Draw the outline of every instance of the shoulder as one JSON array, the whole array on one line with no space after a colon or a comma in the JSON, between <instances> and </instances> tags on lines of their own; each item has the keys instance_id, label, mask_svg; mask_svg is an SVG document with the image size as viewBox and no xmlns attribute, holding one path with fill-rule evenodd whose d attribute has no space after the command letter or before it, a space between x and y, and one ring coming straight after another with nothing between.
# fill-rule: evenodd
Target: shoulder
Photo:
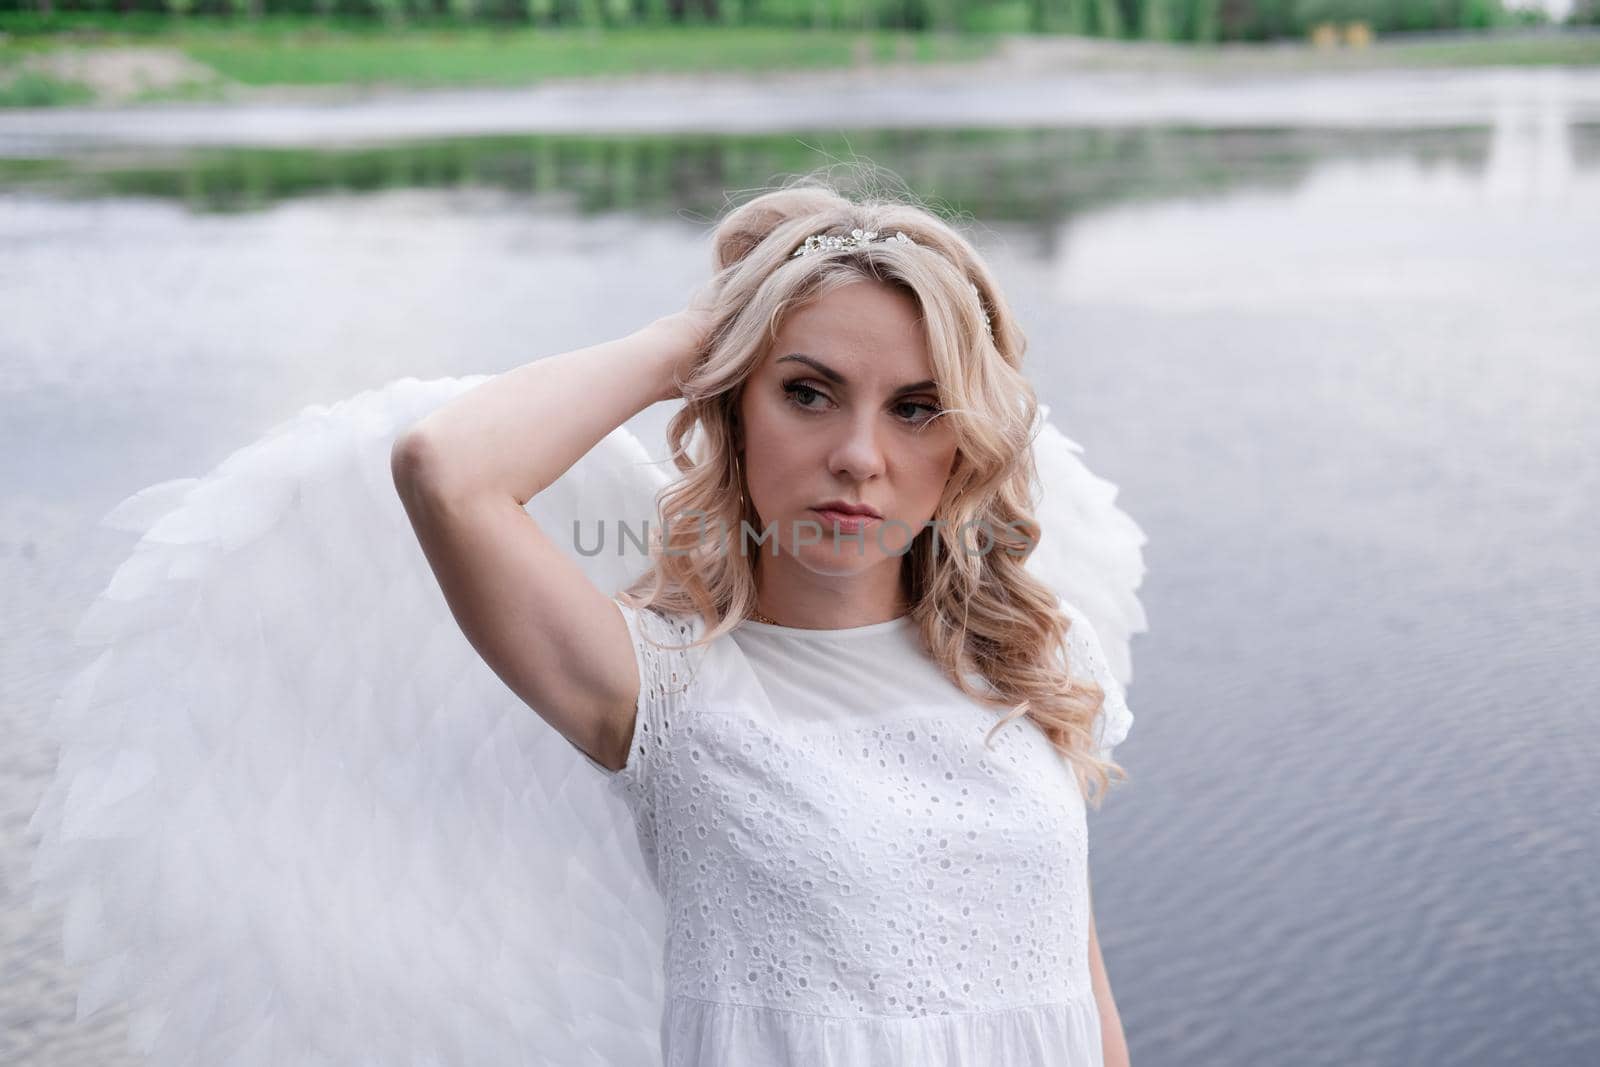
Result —
<instances>
[{"instance_id":1,"label":"shoulder","mask_svg":"<svg viewBox=\"0 0 1600 1067\"><path fill-rule=\"evenodd\" d=\"M660 683L687 683L697 674L714 643L704 643L703 639L708 630L705 620L697 613L673 611L658 605L635 607L613 597L613 601L625 619L639 664L641 677Z\"/></svg>"},{"instance_id":2,"label":"shoulder","mask_svg":"<svg viewBox=\"0 0 1600 1067\"><path fill-rule=\"evenodd\" d=\"M697 640L707 631L704 621L697 613L675 611L660 605L636 607L625 602L619 597L614 597L613 602L622 613L632 631L659 639L667 638Z\"/></svg>"},{"instance_id":3,"label":"shoulder","mask_svg":"<svg viewBox=\"0 0 1600 1067\"><path fill-rule=\"evenodd\" d=\"M1068 656L1081 659L1101 653L1099 637L1087 613L1073 601L1058 595L1057 600L1058 609L1068 620L1068 629L1066 637Z\"/></svg>"},{"instance_id":4,"label":"shoulder","mask_svg":"<svg viewBox=\"0 0 1600 1067\"><path fill-rule=\"evenodd\" d=\"M1071 623L1067 637L1068 672L1075 677L1090 679L1101 687L1104 697L1097 719L1097 748L1102 759L1109 759L1115 746L1125 739L1133 721L1133 715L1128 705L1125 688L1112 669L1100 637L1086 612L1076 604L1063 597L1058 597L1058 604Z\"/></svg>"}]
</instances>

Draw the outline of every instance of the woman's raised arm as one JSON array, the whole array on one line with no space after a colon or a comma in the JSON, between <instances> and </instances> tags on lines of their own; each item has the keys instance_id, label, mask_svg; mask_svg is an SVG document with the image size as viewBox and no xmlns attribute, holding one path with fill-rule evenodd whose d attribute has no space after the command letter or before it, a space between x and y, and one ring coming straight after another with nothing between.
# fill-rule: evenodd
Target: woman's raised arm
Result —
<instances>
[{"instance_id":1,"label":"woman's raised arm","mask_svg":"<svg viewBox=\"0 0 1600 1067\"><path fill-rule=\"evenodd\" d=\"M620 768L629 749L640 683L631 639L621 613L554 539L568 531L544 531L524 509L526 502L553 483L609 433L651 403L676 396L678 375L703 341L699 317L678 312L619 339L539 360L488 380L432 412L396 440L390 457L394 482L418 540L453 615L469 642L502 680L568 741L608 768Z\"/></svg>"}]
</instances>

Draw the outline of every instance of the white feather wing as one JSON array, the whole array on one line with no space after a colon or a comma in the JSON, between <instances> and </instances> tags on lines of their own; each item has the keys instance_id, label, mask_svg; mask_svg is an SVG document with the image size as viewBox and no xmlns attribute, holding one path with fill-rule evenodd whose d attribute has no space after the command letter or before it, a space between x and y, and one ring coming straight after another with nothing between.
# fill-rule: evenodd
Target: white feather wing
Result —
<instances>
[{"instance_id":1,"label":"white feather wing","mask_svg":"<svg viewBox=\"0 0 1600 1067\"><path fill-rule=\"evenodd\" d=\"M1103 750L1107 752L1127 736L1133 717L1126 704L1124 689L1132 682L1131 637L1148 629L1147 616L1136 592L1146 573L1142 547L1149 540L1140 527L1116 502L1120 489L1113 483L1092 473L1081 460L1084 449L1048 420L1050 406L1041 404L1033 449L1038 476L1036 514L1043 528L1042 540L1028 560L1028 569L1048 583L1068 603L1069 610L1090 622L1090 632L1073 639L1097 679L1108 692L1100 728Z\"/></svg>"},{"instance_id":2,"label":"white feather wing","mask_svg":"<svg viewBox=\"0 0 1600 1067\"><path fill-rule=\"evenodd\" d=\"M314 405L229 457L207 477L162 483L130 496L103 523L143 537L83 620L76 639L95 654L62 694L52 719L62 751L57 771L34 815L36 898L64 902L66 958L88 969L78 997L80 1019L117 1000L131 1008L130 1046L163 1067L443 1064L635 1065L658 1062L664 920L623 804L576 750L503 685L460 634L411 531L389 475L389 449L398 432L483 377L424 382L407 378L328 407ZM642 523L665 476L621 427L536 500L529 512L564 532L576 517ZM639 556L572 556L610 593L643 567Z\"/></svg>"}]
</instances>

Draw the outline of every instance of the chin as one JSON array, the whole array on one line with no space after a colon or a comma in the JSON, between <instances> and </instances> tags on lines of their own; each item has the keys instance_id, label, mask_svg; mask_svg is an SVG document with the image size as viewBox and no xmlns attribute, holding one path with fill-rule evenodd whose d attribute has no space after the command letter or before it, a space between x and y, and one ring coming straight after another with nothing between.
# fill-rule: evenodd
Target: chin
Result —
<instances>
[{"instance_id":1,"label":"chin","mask_svg":"<svg viewBox=\"0 0 1600 1067\"><path fill-rule=\"evenodd\" d=\"M843 542L836 549L830 544L812 544L802 547L794 557L803 566L814 573L831 577L851 577L866 573L883 563L884 557L874 546L860 551L853 542Z\"/></svg>"}]
</instances>

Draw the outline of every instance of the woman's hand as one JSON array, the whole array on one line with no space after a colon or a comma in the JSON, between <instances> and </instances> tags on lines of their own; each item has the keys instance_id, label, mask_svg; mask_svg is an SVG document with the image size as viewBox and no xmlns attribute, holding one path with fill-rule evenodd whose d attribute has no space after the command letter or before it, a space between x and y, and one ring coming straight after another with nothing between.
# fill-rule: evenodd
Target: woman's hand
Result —
<instances>
[{"instance_id":1,"label":"woman's hand","mask_svg":"<svg viewBox=\"0 0 1600 1067\"><path fill-rule=\"evenodd\" d=\"M681 310L662 317L651 323L646 329L667 346L671 354L664 362L669 372L661 387L660 400L680 399L681 395L679 384L688 377L695 365L705 356L715 320L711 310L698 300Z\"/></svg>"}]
</instances>

